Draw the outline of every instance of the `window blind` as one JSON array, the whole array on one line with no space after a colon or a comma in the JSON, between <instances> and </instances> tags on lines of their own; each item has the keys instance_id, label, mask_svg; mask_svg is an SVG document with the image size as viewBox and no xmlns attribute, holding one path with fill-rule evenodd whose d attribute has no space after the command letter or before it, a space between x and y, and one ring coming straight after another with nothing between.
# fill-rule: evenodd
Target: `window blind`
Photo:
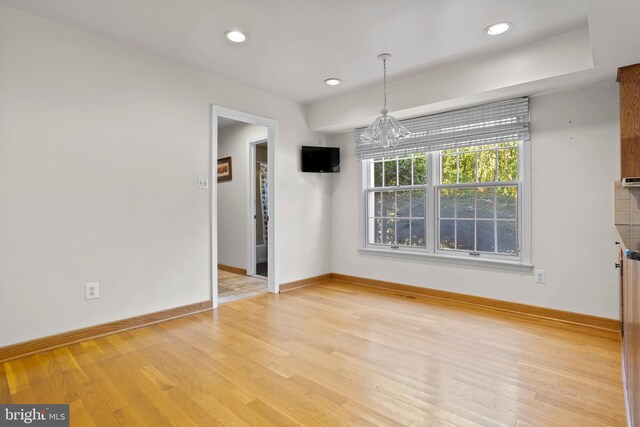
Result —
<instances>
[{"instance_id":1,"label":"window blind","mask_svg":"<svg viewBox=\"0 0 640 427\"><path fill-rule=\"evenodd\" d=\"M400 121L412 133L409 137L402 139L396 147L378 147L362 142L360 136L365 128L355 129L356 154L359 159L407 155L412 153L444 150L472 146L514 141L528 141L530 137L529 121L529 97L524 97L491 103L473 107L404 120Z\"/></svg>"}]
</instances>

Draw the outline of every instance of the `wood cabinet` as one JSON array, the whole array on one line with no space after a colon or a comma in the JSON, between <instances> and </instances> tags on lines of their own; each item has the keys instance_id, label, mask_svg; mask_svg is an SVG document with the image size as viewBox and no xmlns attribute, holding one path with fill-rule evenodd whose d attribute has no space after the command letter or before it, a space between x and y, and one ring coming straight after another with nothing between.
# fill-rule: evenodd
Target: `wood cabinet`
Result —
<instances>
[{"instance_id":1,"label":"wood cabinet","mask_svg":"<svg viewBox=\"0 0 640 427\"><path fill-rule=\"evenodd\" d=\"M635 64L618 69L618 75L617 80L620 84L620 119L621 141L621 177L640 177L640 64Z\"/></svg>"},{"instance_id":2,"label":"wood cabinet","mask_svg":"<svg viewBox=\"0 0 640 427\"><path fill-rule=\"evenodd\" d=\"M621 268L621 314L623 333L622 345L623 361L623 374L625 378L626 392L629 414L631 421L631 427L640 425L640 259L630 259L625 254L626 248L621 241L620 259L619 264Z\"/></svg>"}]
</instances>

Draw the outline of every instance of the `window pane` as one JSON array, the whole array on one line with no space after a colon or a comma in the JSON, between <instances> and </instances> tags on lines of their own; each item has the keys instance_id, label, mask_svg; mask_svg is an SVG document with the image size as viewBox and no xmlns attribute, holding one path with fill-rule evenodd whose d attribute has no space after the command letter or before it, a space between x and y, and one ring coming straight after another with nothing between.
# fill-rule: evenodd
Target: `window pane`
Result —
<instances>
[{"instance_id":1,"label":"window pane","mask_svg":"<svg viewBox=\"0 0 640 427\"><path fill-rule=\"evenodd\" d=\"M440 189L440 218L455 218L455 189Z\"/></svg>"},{"instance_id":2,"label":"window pane","mask_svg":"<svg viewBox=\"0 0 640 427\"><path fill-rule=\"evenodd\" d=\"M459 220L456 224L457 227L456 232L457 241L456 242L456 249L463 250L474 250L474 220Z\"/></svg>"},{"instance_id":3,"label":"window pane","mask_svg":"<svg viewBox=\"0 0 640 427\"><path fill-rule=\"evenodd\" d=\"M411 190L411 217L416 218L424 217L425 213L425 190Z\"/></svg>"},{"instance_id":4,"label":"window pane","mask_svg":"<svg viewBox=\"0 0 640 427\"><path fill-rule=\"evenodd\" d=\"M496 152L492 150L490 151L478 151L478 182L494 182L496 179Z\"/></svg>"},{"instance_id":5,"label":"window pane","mask_svg":"<svg viewBox=\"0 0 640 427\"><path fill-rule=\"evenodd\" d=\"M384 186L397 186L397 160L391 160L384 162L385 168L384 166L385 172L385 181Z\"/></svg>"},{"instance_id":6,"label":"window pane","mask_svg":"<svg viewBox=\"0 0 640 427\"><path fill-rule=\"evenodd\" d=\"M374 199L374 205L373 210L374 216L378 217L382 216L382 193L380 192L375 192L373 193Z\"/></svg>"},{"instance_id":7,"label":"window pane","mask_svg":"<svg viewBox=\"0 0 640 427\"><path fill-rule=\"evenodd\" d=\"M508 187L500 187L496 189L497 195L497 218L504 219L515 219L517 214L517 187L513 186Z\"/></svg>"},{"instance_id":8,"label":"window pane","mask_svg":"<svg viewBox=\"0 0 640 427\"><path fill-rule=\"evenodd\" d=\"M373 238L373 242L378 244L382 243L382 219L378 218L370 218L369 220L369 224L370 230L374 231L373 232L372 238L370 233L370 239Z\"/></svg>"},{"instance_id":9,"label":"window pane","mask_svg":"<svg viewBox=\"0 0 640 427\"><path fill-rule=\"evenodd\" d=\"M383 219L382 239L382 243L387 244L395 244L395 219Z\"/></svg>"},{"instance_id":10,"label":"window pane","mask_svg":"<svg viewBox=\"0 0 640 427\"><path fill-rule=\"evenodd\" d=\"M458 164L459 172L459 183L467 183L476 182L476 153L473 151L467 151L465 152L461 152L458 158L459 166Z\"/></svg>"},{"instance_id":11,"label":"window pane","mask_svg":"<svg viewBox=\"0 0 640 427\"><path fill-rule=\"evenodd\" d=\"M374 162L373 166L374 180L374 187L382 187L383 185L383 162Z\"/></svg>"},{"instance_id":12,"label":"window pane","mask_svg":"<svg viewBox=\"0 0 640 427\"><path fill-rule=\"evenodd\" d=\"M410 217L410 191L399 191L395 194L397 194L397 217Z\"/></svg>"},{"instance_id":13,"label":"window pane","mask_svg":"<svg viewBox=\"0 0 640 427\"><path fill-rule=\"evenodd\" d=\"M442 180L442 184L455 184L457 181L456 175L457 176L456 155L443 155L441 158Z\"/></svg>"},{"instance_id":14,"label":"window pane","mask_svg":"<svg viewBox=\"0 0 640 427\"><path fill-rule=\"evenodd\" d=\"M498 149L498 181L518 181L518 149L516 148Z\"/></svg>"},{"instance_id":15,"label":"window pane","mask_svg":"<svg viewBox=\"0 0 640 427\"><path fill-rule=\"evenodd\" d=\"M476 226L476 238L477 244L476 251L495 252L494 231L494 226L495 222L492 220L485 220L483 221L477 221Z\"/></svg>"},{"instance_id":16,"label":"window pane","mask_svg":"<svg viewBox=\"0 0 640 427\"><path fill-rule=\"evenodd\" d=\"M461 188L456 190L455 190L457 195L456 198L456 218L474 218L475 206L474 188Z\"/></svg>"},{"instance_id":17,"label":"window pane","mask_svg":"<svg viewBox=\"0 0 640 427\"><path fill-rule=\"evenodd\" d=\"M440 220L440 248L445 249L455 249L455 220Z\"/></svg>"},{"instance_id":18,"label":"window pane","mask_svg":"<svg viewBox=\"0 0 640 427\"><path fill-rule=\"evenodd\" d=\"M411 221L411 246L426 247L425 232L425 221L422 219L415 219Z\"/></svg>"},{"instance_id":19,"label":"window pane","mask_svg":"<svg viewBox=\"0 0 640 427\"><path fill-rule=\"evenodd\" d=\"M406 158L398 161L399 169L399 185L412 185L412 162L411 158Z\"/></svg>"},{"instance_id":20,"label":"window pane","mask_svg":"<svg viewBox=\"0 0 640 427\"><path fill-rule=\"evenodd\" d=\"M395 193L393 190L388 192L382 192L382 216L391 217L396 217Z\"/></svg>"},{"instance_id":21,"label":"window pane","mask_svg":"<svg viewBox=\"0 0 640 427\"><path fill-rule=\"evenodd\" d=\"M426 184L426 155L421 155L413 157L413 185L422 185Z\"/></svg>"},{"instance_id":22,"label":"window pane","mask_svg":"<svg viewBox=\"0 0 640 427\"><path fill-rule=\"evenodd\" d=\"M399 219L397 222L397 245L410 245L410 220L406 219Z\"/></svg>"},{"instance_id":23,"label":"window pane","mask_svg":"<svg viewBox=\"0 0 640 427\"><path fill-rule=\"evenodd\" d=\"M497 245L498 247L497 252L502 253L512 254L516 254L518 249L517 238L517 221L497 221Z\"/></svg>"},{"instance_id":24,"label":"window pane","mask_svg":"<svg viewBox=\"0 0 640 427\"><path fill-rule=\"evenodd\" d=\"M494 210L495 206L494 203L495 189L492 187L478 187L476 190L476 218L494 218Z\"/></svg>"}]
</instances>

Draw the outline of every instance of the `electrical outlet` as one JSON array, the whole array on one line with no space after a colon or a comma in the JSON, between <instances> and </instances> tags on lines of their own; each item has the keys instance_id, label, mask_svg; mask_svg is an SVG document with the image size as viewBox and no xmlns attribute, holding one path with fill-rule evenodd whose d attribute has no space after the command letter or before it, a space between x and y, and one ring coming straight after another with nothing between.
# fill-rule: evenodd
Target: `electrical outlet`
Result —
<instances>
[{"instance_id":1,"label":"electrical outlet","mask_svg":"<svg viewBox=\"0 0 640 427\"><path fill-rule=\"evenodd\" d=\"M199 176L197 182L198 189L204 190L209 188L208 176Z\"/></svg>"},{"instance_id":2,"label":"electrical outlet","mask_svg":"<svg viewBox=\"0 0 640 427\"><path fill-rule=\"evenodd\" d=\"M535 270L535 281L536 283L545 284L546 282L546 274L545 270Z\"/></svg>"},{"instance_id":3,"label":"electrical outlet","mask_svg":"<svg viewBox=\"0 0 640 427\"><path fill-rule=\"evenodd\" d=\"M91 283L87 283L85 286L85 299L89 300L90 299L94 299L99 298L99 284L98 282L95 282Z\"/></svg>"}]
</instances>

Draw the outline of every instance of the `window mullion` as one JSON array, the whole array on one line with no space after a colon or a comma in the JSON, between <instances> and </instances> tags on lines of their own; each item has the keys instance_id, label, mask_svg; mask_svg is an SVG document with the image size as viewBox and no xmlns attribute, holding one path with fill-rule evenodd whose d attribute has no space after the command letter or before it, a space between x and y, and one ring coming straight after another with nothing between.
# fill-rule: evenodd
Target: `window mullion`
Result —
<instances>
[{"instance_id":1,"label":"window mullion","mask_svg":"<svg viewBox=\"0 0 640 427\"><path fill-rule=\"evenodd\" d=\"M437 218L438 201L435 189L435 184L441 180L441 170L440 161L441 157L438 152L426 153L426 164L427 170L425 190L425 209L424 213L425 221L425 248L429 248L432 253L435 253L437 246L438 234L439 226Z\"/></svg>"},{"instance_id":2,"label":"window mullion","mask_svg":"<svg viewBox=\"0 0 640 427\"><path fill-rule=\"evenodd\" d=\"M394 217L395 221L394 222L394 245L398 245L398 191L394 191L394 204L395 208ZM398 167L398 163L396 160L396 164ZM398 172L397 175L398 177Z\"/></svg>"},{"instance_id":3,"label":"window mullion","mask_svg":"<svg viewBox=\"0 0 640 427\"><path fill-rule=\"evenodd\" d=\"M473 219L474 229L474 246L473 251L477 253L477 198L477 193L478 187L476 187L473 192L474 198L474 215ZM476 178L478 173L477 170L478 170L477 163L477 152L476 155Z\"/></svg>"},{"instance_id":4,"label":"window mullion","mask_svg":"<svg viewBox=\"0 0 640 427\"><path fill-rule=\"evenodd\" d=\"M454 226L454 250L457 250L458 245L457 244L457 238L458 236L457 231L458 221L457 212L458 192L454 190L454 195L453 199L454 201L453 205L454 212L453 210Z\"/></svg>"},{"instance_id":5,"label":"window mullion","mask_svg":"<svg viewBox=\"0 0 640 427\"><path fill-rule=\"evenodd\" d=\"M412 235L412 220L413 216L412 207L413 203L412 202L413 192L409 190L409 221L408 219L409 225L409 246L413 246ZM412 162L412 167L411 165L412 173L412 177L411 181L413 185L413 160Z\"/></svg>"},{"instance_id":6,"label":"window mullion","mask_svg":"<svg viewBox=\"0 0 640 427\"><path fill-rule=\"evenodd\" d=\"M497 219L497 192L498 188L494 188L494 207L493 211L494 233L494 253L498 253L498 233L497 228L498 224Z\"/></svg>"}]
</instances>

